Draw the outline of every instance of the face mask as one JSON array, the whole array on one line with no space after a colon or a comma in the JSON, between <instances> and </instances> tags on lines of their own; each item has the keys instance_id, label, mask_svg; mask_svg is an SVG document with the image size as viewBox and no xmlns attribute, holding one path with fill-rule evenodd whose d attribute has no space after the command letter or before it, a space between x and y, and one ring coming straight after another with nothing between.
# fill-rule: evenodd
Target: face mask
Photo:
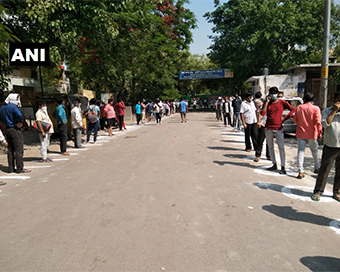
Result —
<instances>
[{"instance_id":1,"label":"face mask","mask_svg":"<svg viewBox=\"0 0 340 272\"><path fill-rule=\"evenodd\" d=\"M79 109L81 107L81 103L79 103L78 105Z\"/></svg>"},{"instance_id":2,"label":"face mask","mask_svg":"<svg viewBox=\"0 0 340 272\"><path fill-rule=\"evenodd\" d=\"M62 107L65 108L65 103L62 103Z\"/></svg>"},{"instance_id":3,"label":"face mask","mask_svg":"<svg viewBox=\"0 0 340 272\"><path fill-rule=\"evenodd\" d=\"M269 96L270 96L272 100L276 100L278 95L276 94L269 94Z\"/></svg>"},{"instance_id":4,"label":"face mask","mask_svg":"<svg viewBox=\"0 0 340 272\"><path fill-rule=\"evenodd\" d=\"M40 109L44 112L47 112L47 107L45 106Z\"/></svg>"}]
</instances>

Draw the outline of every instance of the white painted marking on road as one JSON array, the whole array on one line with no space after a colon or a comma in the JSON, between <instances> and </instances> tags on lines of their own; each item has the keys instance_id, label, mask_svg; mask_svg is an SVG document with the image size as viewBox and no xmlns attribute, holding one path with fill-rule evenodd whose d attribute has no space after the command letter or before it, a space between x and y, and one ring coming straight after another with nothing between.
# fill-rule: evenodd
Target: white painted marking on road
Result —
<instances>
[{"instance_id":1,"label":"white painted marking on road","mask_svg":"<svg viewBox=\"0 0 340 272\"><path fill-rule=\"evenodd\" d=\"M267 160L266 158L262 157L260 161L262 163L263 162L264 163L271 164L272 162ZM248 156L243 158L245 160L252 160L252 161L256 158L254 156L250 157L252 156Z\"/></svg>"},{"instance_id":2,"label":"white painted marking on road","mask_svg":"<svg viewBox=\"0 0 340 272\"><path fill-rule=\"evenodd\" d=\"M211 175L209 175L209 178L215 178Z\"/></svg>"},{"instance_id":3,"label":"white painted marking on road","mask_svg":"<svg viewBox=\"0 0 340 272\"><path fill-rule=\"evenodd\" d=\"M336 232L336 233L340 235L340 218L339 220L335 220L331 221L330 226L332 230Z\"/></svg>"},{"instance_id":4,"label":"white painted marking on road","mask_svg":"<svg viewBox=\"0 0 340 272\"><path fill-rule=\"evenodd\" d=\"M5 179L14 179L25 180L31 178L28 176L0 176L0 180Z\"/></svg>"},{"instance_id":5,"label":"white painted marking on road","mask_svg":"<svg viewBox=\"0 0 340 272\"><path fill-rule=\"evenodd\" d=\"M101 146L103 144L100 143L95 143L95 144L92 142L89 143L91 144L86 144L86 147Z\"/></svg>"},{"instance_id":6,"label":"white painted marking on road","mask_svg":"<svg viewBox=\"0 0 340 272\"><path fill-rule=\"evenodd\" d=\"M104 140L100 140L98 141L97 140L97 144L98 142L102 143L107 143L111 141Z\"/></svg>"},{"instance_id":7,"label":"white painted marking on road","mask_svg":"<svg viewBox=\"0 0 340 272\"><path fill-rule=\"evenodd\" d=\"M84 148L75 148L70 150L71 152L74 151L78 151L76 152L81 151L85 151L90 149Z\"/></svg>"},{"instance_id":8,"label":"white painted marking on road","mask_svg":"<svg viewBox=\"0 0 340 272\"><path fill-rule=\"evenodd\" d=\"M29 166L30 169L39 168L48 168L52 166L48 165L42 165L40 166Z\"/></svg>"},{"instance_id":9,"label":"white painted marking on road","mask_svg":"<svg viewBox=\"0 0 340 272\"><path fill-rule=\"evenodd\" d=\"M311 199L312 193L314 188L313 187L295 186L290 186L290 185L282 188L281 190L286 196L291 198L300 200L305 201L314 201L312 200ZM325 192L320 198L320 202L331 202L334 200L331 198L332 194L332 193L329 192ZM297 190L301 193L300 194L296 194L292 193L292 190Z\"/></svg>"},{"instance_id":10,"label":"white painted marking on road","mask_svg":"<svg viewBox=\"0 0 340 272\"><path fill-rule=\"evenodd\" d=\"M52 156L67 156L69 155L55 154ZM80 153L70 153L70 155L75 156L73 155L77 155ZM72 151L71 150L71 152L72 152ZM52 158L52 160L53 160L53 159Z\"/></svg>"},{"instance_id":11,"label":"white painted marking on road","mask_svg":"<svg viewBox=\"0 0 340 272\"><path fill-rule=\"evenodd\" d=\"M68 158L64 158L60 159L51 159L54 161L66 161L70 159Z\"/></svg>"}]
</instances>

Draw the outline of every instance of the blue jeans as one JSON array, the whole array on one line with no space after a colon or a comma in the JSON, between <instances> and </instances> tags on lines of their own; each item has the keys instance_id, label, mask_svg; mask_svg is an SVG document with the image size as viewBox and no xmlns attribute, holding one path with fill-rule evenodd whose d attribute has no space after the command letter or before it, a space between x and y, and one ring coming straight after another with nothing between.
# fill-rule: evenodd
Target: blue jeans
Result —
<instances>
[{"instance_id":1,"label":"blue jeans","mask_svg":"<svg viewBox=\"0 0 340 272\"><path fill-rule=\"evenodd\" d=\"M95 123L88 123L87 136L87 142L89 142L90 137L92 133L93 130L94 132L94 142L96 142L99 125L99 122L98 121Z\"/></svg>"},{"instance_id":2,"label":"blue jeans","mask_svg":"<svg viewBox=\"0 0 340 272\"><path fill-rule=\"evenodd\" d=\"M241 112L234 112L233 126L238 129L240 129L241 122L240 113ZM237 122L237 127L236 125Z\"/></svg>"},{"instance_id":3,"label":"blue jeans","mask_svg":"<svg viewBox=\"0 0 340 272\"><path fill-rule=\"evenodd\" d=\"M304 167L303 169L305 150L306 146L306 142L308 142L314 161L314 169L318 169L320 168L320 164L318 148L318 143L317 139L304 139L298 138L298 148L297 161L299 172L304 172Z\"/></svg>"}]
</instances>

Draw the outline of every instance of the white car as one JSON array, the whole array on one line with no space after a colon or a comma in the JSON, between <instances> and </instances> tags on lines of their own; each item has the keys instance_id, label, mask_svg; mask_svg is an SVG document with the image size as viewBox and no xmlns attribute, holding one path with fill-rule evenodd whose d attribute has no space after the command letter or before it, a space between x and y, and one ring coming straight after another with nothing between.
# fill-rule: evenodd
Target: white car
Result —
<instances>
[{"instance_id":1,"label":"white car","mask_svg":"<svg viewBox=\"0 0 340 272\"><path fill-rule=\"evenodd\" d=\"M293 117L291 117L283 123L283 131L286 133L295 133L297 125L293 122ZM280 99L282 99L286 101L296 109L299 105L303 104L303 102L302 98L298 97L284 97ZM284 118L289 112L289 110L284 110L283 115Z\"/></svg>"}]
</instances>

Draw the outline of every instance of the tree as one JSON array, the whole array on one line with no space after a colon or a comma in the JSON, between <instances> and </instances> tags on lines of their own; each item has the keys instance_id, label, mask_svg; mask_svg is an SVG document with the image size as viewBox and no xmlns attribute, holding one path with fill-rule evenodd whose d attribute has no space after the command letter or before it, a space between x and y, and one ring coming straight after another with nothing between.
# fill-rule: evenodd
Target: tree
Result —
<instances>
[{"instance_id":1,"label":"tree","mask_svg":"<svg viewBox=\"0 0 340 272\"><path fill-rule=\"evenodd\" d=\"M234 70L234 84L242 90L242 83L251 76L259 73L262 68L268 68L272 74L290 66L305 63L321 62L321 54L323 31L323 0L241 0L231 0L225 3L215 0L215 11L205 14L206 19L215 25L213 31L217 36L211 37L213 43L209 57L212 61L230 69ZM339 21L332 20L332 44L336 42L339 37Z\"/></svg>"}]
</instances>

